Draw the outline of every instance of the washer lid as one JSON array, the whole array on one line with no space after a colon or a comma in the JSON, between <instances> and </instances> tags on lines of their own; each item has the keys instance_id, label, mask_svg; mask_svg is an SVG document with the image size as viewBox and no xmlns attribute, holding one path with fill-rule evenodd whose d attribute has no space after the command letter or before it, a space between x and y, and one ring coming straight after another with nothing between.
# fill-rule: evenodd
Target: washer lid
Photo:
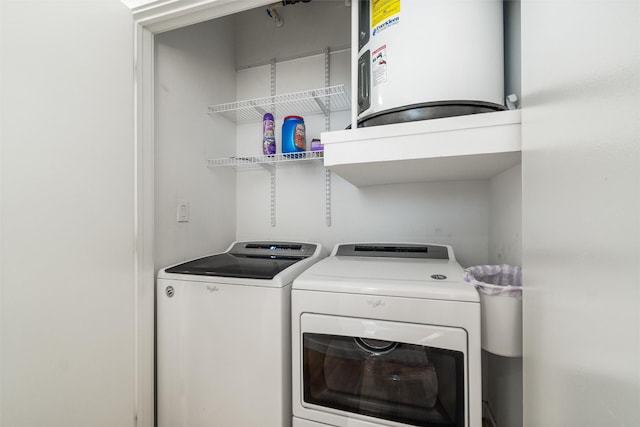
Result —
<instances>
[{"instance_id":1,"label":"washer lid","mask_svg":"<svg viewBox=\"0 0 640 427\"><path fill-rule=\"evenodd\" d=\"M277 257L279 258L273 258L261 256L239 255L227 253L223 253L202 258L172 267L166 270L167 273L196 275L260 279L272 279L280 272L297 262L305 258L302 257L292 258Z\"/></svg>"},{"instance_id":2,"label":"washer lid","mask_svg":"<svg viewBox=\"0 0 640 427\"><path fill-rule=\"evenodd\" d=\"M272 279L282 271L300 261L313 256L317 248L316 244L281 242L235 242L227 252L212 255L200 258L168 268L164 272L172 274L178 274L256 279Z\"/></svg>"}]
</instances>

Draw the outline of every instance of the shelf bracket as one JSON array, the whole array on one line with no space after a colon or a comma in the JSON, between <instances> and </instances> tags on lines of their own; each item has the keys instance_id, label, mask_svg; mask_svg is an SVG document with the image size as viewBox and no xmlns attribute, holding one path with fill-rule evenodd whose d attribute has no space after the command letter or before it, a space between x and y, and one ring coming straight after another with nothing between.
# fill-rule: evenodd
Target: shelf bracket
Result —
<instances>
[{"instance_id":1,"label":"shelf bracket","mask_svg":"<svg viewBox=\"0 0 640 427\"><path fill-rule=\"evenodd\" d=\"M274 227L276 226L276 170L275 166L271 166L270 175L270 206L271 226Z\"/></svg>"},{"instance_id":2,"label":"shelf bracket","mask_svg":"<svg viewBox=\"0 0 640 427\"><path fill-rule=\"evenodd\" d=\"M331 191L331 171L325 167L325 216L326 226L331 226L332 220ZM316 98L315 98L325 115L325 131L331 131L330 102L330 97L327 96L326 105L321 102ZM325 87L330 87L330 50L328 46L324 51L325 75Z\"/></svg>"},{"instance_id":3,"label":"shelf bracket","mask_svg":"<svg viewBox=\"0 0 640 427\"><path fill-rule=\"evenodd\" d=\"M275 170L276 168L274 164L268 163L258 162L260 163L255 163L257 164L268 172L273 175L275 174Z\"/></svg>"},{"instance_id":4,"label":"shelf bracket","mask_svg":"<svg viewBox=\"0 0 640 427\"><path fill-rule=\"evenodd\" d=\"M261 107L257 105L256 104L255 102L251 101L250 102L253 106L254 109L262 116L264 116L265 115L267 111Z\"/></svg>"},{"instance_id":5,"label":"shelf bracket","mask_svg":"<svg viewBox=\"0 0 640 427\"><path fill-rule=\"evenodd\" d=\"M327 226L331 226L332 219L331 192L331 171L327 168L325 168L325 201L326 199L325 208L325 217Z\"/></svg>"},{"instance_id":6,"label":"shelf bracket","mask_svg":"<svg viewBox=\"0 0 640 427\"><path fill-rule=\"evenodd\" d=\"M312 91L311 93L314 98L313 98L316 103L325 116L325 118L329 116L330 112L329 108L321 101L316 91Z\"/></svg>"},{"instance_id":7,"label":"shelf bracket","mask_svg":"<svg viewBox=\"0 0 640 427\"><path fill-rule=\"evenodd\" d=\"M275 164L262 164L261 166L270 171L270 207L271 227L276 227L276 168ZM273 101L276 94L276 58L272 58L270 66L270 90L272 99L271 106L271 112L275 115L275 105Z\"/></svg>"}]
</instances>

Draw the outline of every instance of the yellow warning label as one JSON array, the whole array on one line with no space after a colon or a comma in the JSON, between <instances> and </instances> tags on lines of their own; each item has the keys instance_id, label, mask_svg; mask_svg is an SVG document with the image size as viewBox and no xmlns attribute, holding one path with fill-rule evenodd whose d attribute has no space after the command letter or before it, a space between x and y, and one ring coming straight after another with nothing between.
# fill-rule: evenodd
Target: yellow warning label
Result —
<instances>
[{"instance_id":1,"label":"yellow warning label","mask_svg":"<svg viewBox=\"0 0 640 427\"><path fill-rule=\"evenodd\" d=\"M400 12L400 0L371 0L371 26L372 28L391 16L396 14Z\"/></svg>"}]
</instances>

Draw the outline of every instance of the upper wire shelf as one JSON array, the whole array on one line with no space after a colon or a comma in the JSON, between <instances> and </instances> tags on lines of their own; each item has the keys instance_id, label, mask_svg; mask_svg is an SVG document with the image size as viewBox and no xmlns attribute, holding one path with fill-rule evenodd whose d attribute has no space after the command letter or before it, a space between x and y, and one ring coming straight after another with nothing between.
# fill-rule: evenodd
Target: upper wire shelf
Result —
<instances>
[{"instance_id":1,"label":"upper wire shelf","mask_svg":"<svg viewBox=\"0 0 640 427\"><path fill-rule=\"evenodd\" d=\"M262 120L265 113L272 113L276 117L282 117L292 114L301 115L322 114L326 116L333 111L342 111L350 109L350 97L346 92L344 85L336 85L322 88L246 100L216 105L208 107L208 114L218 113L237 123L248 123Z\"/></svg>"}]
</instances>

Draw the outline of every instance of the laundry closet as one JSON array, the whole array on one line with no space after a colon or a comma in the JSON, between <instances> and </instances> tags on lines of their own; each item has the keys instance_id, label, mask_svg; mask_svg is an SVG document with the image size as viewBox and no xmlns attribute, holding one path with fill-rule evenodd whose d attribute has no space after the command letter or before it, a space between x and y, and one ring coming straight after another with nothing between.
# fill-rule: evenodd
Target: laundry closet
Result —
<instances>
[{"instance_id":1,"label":"laundry closet","mask_svg":"<svg viewBox=\"0 0 640 427\"><path fill-rule=\"evenodd\" d=\"M341 242L424 242L451 245L462 267L483 264L521 264L521 172L518 152L484 153L475 149L473 155L433 156L427 164L417 159L387 163L378 161L353 167L332 155L333 167L326 168L324 163L332 148L289 157L281 152L283 117L290 115L303 116L308 144L314 139L324 141L330 131L342 136L352 122L354 104L351 1L317 0L275 7L266 5L164 31L154 35L154 127L153 131L154 265L156 271L168 265L225 249L234 240L253 239L319 242L328 249ZM502 358L483 352L483 399L489 402L500 426L522 426L522 358ZM519 95L519 2L504 1L505 95ZM262 152L262 117L267 111L275 116L277 154L270 160ZM472 141L474 129L485 127L482 114L474 115L470 131L464 117L456 118L462 137ZM402 174L404 168L426 171L447 170L447 174ZM367 154L367 142L362 142L353 150ZM393 152L394 138L386 137L387 150ZM361 176L395 177L368 181ZM446 129L432 134L447 135ZM505 144L520 145L519 139ZM379 150L377 142L369 150Z\"/></svg>"}]
</instances>

